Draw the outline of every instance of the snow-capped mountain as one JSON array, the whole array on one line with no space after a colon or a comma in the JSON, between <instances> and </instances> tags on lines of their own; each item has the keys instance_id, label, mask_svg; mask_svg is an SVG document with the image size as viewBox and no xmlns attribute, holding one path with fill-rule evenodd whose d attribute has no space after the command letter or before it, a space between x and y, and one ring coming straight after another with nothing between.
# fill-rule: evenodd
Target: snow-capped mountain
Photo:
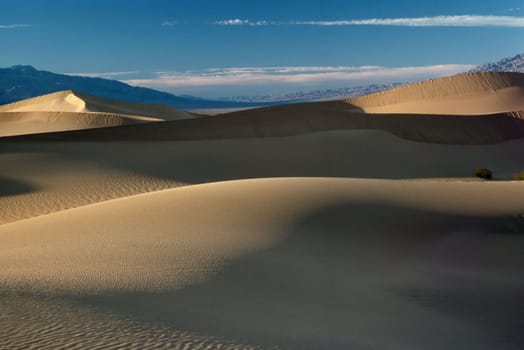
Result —
<instances>
[{"instance_id":1,"label":"snow-capped mountain","mask_svg":"<svg viewBox=\"0 0 524 350\"><path fill-rule=\"evenodd\" d=\"M494 62L481 65L471 71L472 72L483 72L487 71L500 72L517 72L524 73L524 53L517 55L513 57L503 59L497 62Z\"/></svg>"}]
</instances>

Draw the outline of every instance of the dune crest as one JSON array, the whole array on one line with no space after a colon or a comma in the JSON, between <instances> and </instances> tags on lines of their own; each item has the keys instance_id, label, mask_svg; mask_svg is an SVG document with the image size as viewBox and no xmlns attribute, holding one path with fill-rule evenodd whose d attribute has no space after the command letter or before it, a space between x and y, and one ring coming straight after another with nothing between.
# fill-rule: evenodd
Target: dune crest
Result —
<instances>
[{"instance_id":1,"label":"dune crest","mask_svg":"<svg viewBox=\"0 0 524 350\"><path fill-rule=\"evenodd\" d=\"M0 107L0 136L7 136L48 132L85 129L133 124L139 123L194 118L193 114L172 107L160 105L152 105L110 100L79 93L71 90L66 90L5 105Z\"/></svg>"},{"instance_id":2,"label":"dune crest","mask_svg":"<svg viewBox=\"0 0 524 350\"><path fill-rule=\"evenodd\" d=\"M0 106L0 112L78 112L76 113L85 112L94 112L86 108L86 102L77 96L73 91L67 90L20 101L2 106Z\"/></svg>"},{"instance_id":3,"label":"dune crest","mask_svg":"<svg viewBox=\"0 0 524 350\"><path fill-rule=\"evenodd\" d=\"M419 82L399 87L389 90L361 97L345 100L350 104L368 113L434 114L450 115L484 115L519 111L524 110L524 74L507 72L483 72L479 73L469 73Z\"/></svg>"},{"instance_id":4,"label":"dune crest","mask_svg":"<svg viewBox=\"0 0 524 350\"><path fill-rule=\"evenodd\" d=\"M190 113L169 106L145 104L113 100L97 97L74 91L66 90L0 106L0 112L65 112L88 113L104 113L119 114L133 116L139 116L154 117L163 120L175 120L195 117Z\"/></svg>"}]
</instances>

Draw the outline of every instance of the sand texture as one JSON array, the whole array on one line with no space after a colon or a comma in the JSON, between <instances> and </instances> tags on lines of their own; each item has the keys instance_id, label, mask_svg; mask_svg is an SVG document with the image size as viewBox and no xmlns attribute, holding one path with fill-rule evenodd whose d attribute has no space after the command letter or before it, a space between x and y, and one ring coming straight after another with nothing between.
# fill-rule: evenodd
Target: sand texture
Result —
<instances>
[{"instance_id":1,"label":"sand texture","mask_svg":"<svg viewBox=\"0 0 524 350\"><path fill-rule=\"evenodd\" d=\"M0 107L0 193L0 349L354 349L358 350L407 349L523 349L524 269L524 183L511 179L524 168L524 91L521 87L522 74L480 73L424 82L359 99L253 109L200 118L172 109L104 100L72 92L63 92ZM476 167L489 167L495 176L492 182L473 177Z\"/></svg>"}]
</instances>

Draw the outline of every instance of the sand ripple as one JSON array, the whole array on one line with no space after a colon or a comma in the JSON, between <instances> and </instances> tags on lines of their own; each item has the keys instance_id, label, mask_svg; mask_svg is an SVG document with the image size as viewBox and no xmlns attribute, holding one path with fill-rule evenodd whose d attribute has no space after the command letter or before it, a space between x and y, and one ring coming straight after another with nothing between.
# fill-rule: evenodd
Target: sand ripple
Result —
<instances>
[{"instance_id":1,"label":"sand ripple","mask_svg":"<svg viewBox=\"0 0 524 350\"><path fill-rule=\"evenodd\" d=\"M279 347L266 347L214 336L208 336L179 330L173 325L146 323L135 320L102 313L85 307L80 307L72 302L41 296L36 297L19 295L0 296L0 349L96 349L169 349L182 350L193 349L197 350L274 349Z\"/></svg>"}]
</instances>

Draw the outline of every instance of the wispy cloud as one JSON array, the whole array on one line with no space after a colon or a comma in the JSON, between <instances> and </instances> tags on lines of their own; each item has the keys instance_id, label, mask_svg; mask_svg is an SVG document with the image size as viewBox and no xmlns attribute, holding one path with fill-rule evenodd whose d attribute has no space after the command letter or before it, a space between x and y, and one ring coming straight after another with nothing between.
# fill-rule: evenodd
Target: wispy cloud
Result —
<instances>
[{"instance_id":1,"label":"wispy cloud","mask_svg":"<svg viewBox=\"0 0 524 350\"><path fill-rule=\"evenodd\" d=\"M246 19L234 19L222 20L214 22L215 25L226 26L290 26L294 25L309 26L396 26L419 27L524 27L524 17L510 16L498 16L490 15L486 16L480 15L457 15L453 16L440 16L426 17L404 18L382 18L360 19L325 21L274 21L260 20L254 21Z\"/></svg>"},{"instance_id":2,"label":"wispy cloud","mask_svg":"<svg viewBox=\"0 0 524 350\"><path fill-rule=\"evenodd\" d=\"M173 20L167 20L163 22L162 21L161 26L168 27L176 26L177 25L177 21Z\"/></svg>"},{"instance_id":3,"label":"wispy cloud","mask_svg":"<svg viewBox=\"0 0 524 350\"><path fill-rule=\"evenodd\" d=\"M224 26L243 26L241 25L248 26L261 26L278 25L279 23L280 22L261 21L254 21L242 19L234 19L222 20L214 22L214 24Z\"/></svg>"},{"instance_id":4,"label":"wispy cloud","mask_svg":"<svg viewBox=\"0 0 524 350\"><path fill-rule=\"evenodd\" d=\"M155 72L129 71L74 73L65 73L69 75L104 78L119 80L135 86L143 86L179 94L194 94L204 97L212 97L273 93L277 91L282 92L289 92L306 89L313 89L347 87L379 83L408 82L451 75L472 70L475 65L451 64L441 65L397 67L370 66L289 66L267 67L240 67L214 68L186 71L161 71Z\"/></svg>"},{"instance_id":5,"label":"wispy cloud","mask_svg":"<svg viewBox=\"0 0 524 350\"><path fill-rule=\"evenodd\" d=\"M32 27L32 25L30 24L0 24L0 29L14 29L28 27Z\"/></svg>"},{"instance_id":6,"label":"wispy cloud","mask_svg":"<svg viewBox=\"0 0 524 350\"><path fill-rule=\"evenodd\" d=\"M410 67L400 67L392 68L376 66L364 66L360 67L342 66L310 67L305 66L277 67L251 67L229 68L217 68L200 71L174 72L158 72L154 78L125 80L132 85L145 86L173 91L196 88L216 88L222 86L247 86L306 85L342 83L350 86L354 83L388 80L403 81L409 81L414 79L444 76L458 73L473 69L474 65L455 65L441 65Z\"/></svg>"},{"instance_id":7,"label":"wispy cloud","mask_svg":"<svg viewBox=\"0 0 524 350\"><path fill-rule=\"evenodd\" d=\"M83 72L77 73L65 73L63 74L74 76L92 77L99 78L104 78L108 79L117 78L125 76L130 76L136 74L140 74L140 72L138 71L124 71L120 72L111 72L91 73L87 73Z\"/></svg>"}]
</instances>

